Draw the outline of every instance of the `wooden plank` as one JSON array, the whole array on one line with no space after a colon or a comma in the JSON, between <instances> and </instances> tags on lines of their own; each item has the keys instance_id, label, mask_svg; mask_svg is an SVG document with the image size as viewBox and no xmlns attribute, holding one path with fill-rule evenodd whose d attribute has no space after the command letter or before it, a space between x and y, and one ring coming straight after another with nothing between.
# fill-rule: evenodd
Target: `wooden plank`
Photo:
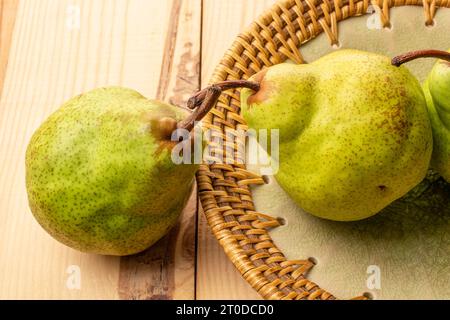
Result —
<instances>
[{"instance_id":1,"label":"wooden plank","mask_svg":"<svg viewBox=\"0 0 450 320\"><path fill-rule=\"evenodd\" d=\"M45 233L33 218L28 207L24 183L24 153L31 135L41 122L63 102L74 95L99 86L116 85L131 87L150 97L156 96L179 103L198 86L198 72L200 21L200 0L171 1L117 0L86 1L82 0L20 0L0 105L0 220L0 298L98 299L137 298L153 298L154 290L141 294L146 282L135 284L132 279L163 279L156 286L165 286L164 278L156 268L146 268L139 256L125 259L84 254L61 245ZM153 256L163 261L170 261L170 278L175 288L167 298L192 298L194 294L194 233L196 204L192 201L182 218L183 222L169 237L174 243L166 244L172 248L169 258L163 251ZM180 6L178 26L180 30L175 33L173 23L173 7ZM178 35L174 44L166 40L166 33ZM171 53L168 60L166 50ZM162 247L155 247L156 253ZM81 287L77 285L81 278Z\"/></svg>"},{"instance_id":2,"label":"wooden plank","mask_svg":"<svg viewBox=\"0 0 450 320\"><path fill-rule=\"evenodd\" d=\"M230 0L226 1L218 0L205 0L203 6L202 73L202 86L206 86L216 66L237 35L265 10L273 4L276 0ZM243 279L232 263L228 259L207 225L203 213L199 212L198 240L197 299L259 299L260 297Z\"/></svg>"},{"instance_id":3,"label":"wooden plank","mask_svg":"<svg viewBox=\"0 0 450 320\"><path fill-rule=\"evenodd\" d=\"M149 250L134 257L124 257L121 261L119 289L121 298L128 299L195 299L195 244L197 203L195 190L178 226ZM171 6L168 27L164 33L165 37L161 71L156 94L157 99L168 101L176 105L184 105L192 93L198 90L200 82L200 56L201 0L174 0Z\"/></svg>"},{"instance_id":4,"label":"wooden plank","mask_svg":"<svg viewBox=\"0 0 450 320\"><path fill-rule=\"evenodd\" d=\"M15 21L19 0L0 0L0 98L1 96L8 58Z\"/></svg>"}]
</instances>

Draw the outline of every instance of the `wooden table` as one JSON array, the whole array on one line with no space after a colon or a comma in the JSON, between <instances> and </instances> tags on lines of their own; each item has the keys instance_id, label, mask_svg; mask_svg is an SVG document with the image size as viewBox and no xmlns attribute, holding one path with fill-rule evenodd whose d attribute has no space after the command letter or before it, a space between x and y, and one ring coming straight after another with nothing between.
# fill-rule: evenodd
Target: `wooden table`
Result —
<instances>
[{"instance_id":1,"label":"wooden table","mask_svg":"<svg viewBox=\"0 0 450 320\"><path fill-rule=\"evenodd\" d=\"M72 96L99 86L118 85L134 88L149 97L154 97L177 104L183 104L192 92L206 85L217 63L238 33L275 0L75 0L0 0L0 254L0 299L248 299L260 298L235 270L210 232L194 194L182 217L181 222L171 233L145 253L130 258L106 257L80 253L60 244L47 235L34 219L28 207L24 179L24 154L31 135L44 119L66 100Z\"/></svg>"}]
</instances>

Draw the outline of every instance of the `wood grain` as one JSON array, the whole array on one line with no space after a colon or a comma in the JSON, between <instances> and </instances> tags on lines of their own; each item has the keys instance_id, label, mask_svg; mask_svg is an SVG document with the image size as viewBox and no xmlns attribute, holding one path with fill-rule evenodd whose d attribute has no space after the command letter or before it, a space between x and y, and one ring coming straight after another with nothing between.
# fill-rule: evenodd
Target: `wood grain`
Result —
<instances>
[{"instance_id":1,"label":"wood grain","mask_svg":"<svg viewBox=\"0 0 450 320\"><path fill-rule=\"evenodd\" d=\"M254 0L250 1L230 0L226 1L216 0L204 0L203 7L202 70L202 86L206 86L213 73L215 67L238 34L244 30L254 19L273 4L276 0ZM202 212L199 212L197 270L197 299L260 299L259 295L248 285L226 256L224 252L212 234Z\"/></svg>"},{"instance_id":2,"label":"wood grain","mask_svg":"<svg viewBox=\"0 0 450 320\"><path fill-rule=\"evenodd\" d=\"M5 74L7 65L9 52L11 44L11 40L14 28L15 21L19 0L0 0L0 97L1 97L4 79Z\"/></svg>"},{"instance_id":3,"label":"wood grain","mask_svg":"<svg viewBox=\"0 0 450 320\"><path fill-rule=\"evenodd\" d=\"M23 0L19 2L0 104L0 220L0 298L49 299L87 299L152 298L157 290L140 293L145 286L139 279L151 277L154 286L164 286L166 279L170 278L172 288L167 298L194 298L194 233L191 226L195 224L196 201L191 202L182 218L183 225L174 230L165 246L155 247L155 257L168 262L170 277L164 277L158 268L147 268L141 265L139 256L127 259L125 264L115 257L104 257L80 253L58 243L45 233L33 218L28 207L24 181L24 153L31 135L41 122L63 102L74 95L100 86L117 85L131 87L150 97L156 96L179 103L198 85L198 72L200 21L200 0L171 1L123 0L98 0L94 1L72 0ZM74 270L80 270L81 285L79 289L67 284L73 275ZM178 27L184 30L173 31L173 9L176 4L180 6ZM177 39L173 44L165 38L166 34L177 34ZM126 280L127 271L135 277L134 282ZM164 251L169 245L170 256ZM171 67L161 69L168 62ZM166 50L170 51L168 60Z\"/></svg>"}]
</instances>

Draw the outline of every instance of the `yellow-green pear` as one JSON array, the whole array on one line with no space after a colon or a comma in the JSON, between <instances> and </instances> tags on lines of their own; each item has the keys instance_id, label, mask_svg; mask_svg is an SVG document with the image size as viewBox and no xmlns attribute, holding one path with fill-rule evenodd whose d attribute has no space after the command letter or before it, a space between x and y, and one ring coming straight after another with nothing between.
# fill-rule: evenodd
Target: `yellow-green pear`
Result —
<instances>
[{"instance_id":1,"label":"yellow-green pear","mask_svg":"<svg viewBox=\"0 0 450 320\"><path fill-rule=\"evenodd\" d=\"M250 128L257 129L279 130L279 168L276 178L279 183L297 204L309 213L322 218L339 221L352 221L367 218L376 214L395 200L401 198L424 178L428 169L432 151L432 132L422 88L414 76L404 67L393 66L389 58L382 55L354 50L339 50L308 64L299 65L289 64L279 64L264 70L250 79L260 84L260 91L245 89L241 93L242 112Z\"/></svg>"},{"instance_id":2,"label":"yellow-green pear","mask_svg":"<svg viewBox=\"0 0 450 320\"><path fill-rule=\"evenodd\" d=\"M178 142L171 139L172 132L178 128L192 130L195 120L199 120L214 103L220 94L217 90L204 99L204 105L191 114L181 108L146 98L134 90L117 87L108 87L94 90L71 99L46 120L34 134L26 151L26 183L30 207L36 219L45 230L57 240L77 250L92 253L123 256L137 253L149 247L162 237L176 222L191 192L197 165L193 164L177 164L172 160L171 151Z\"/></svg>"}]
</instances>

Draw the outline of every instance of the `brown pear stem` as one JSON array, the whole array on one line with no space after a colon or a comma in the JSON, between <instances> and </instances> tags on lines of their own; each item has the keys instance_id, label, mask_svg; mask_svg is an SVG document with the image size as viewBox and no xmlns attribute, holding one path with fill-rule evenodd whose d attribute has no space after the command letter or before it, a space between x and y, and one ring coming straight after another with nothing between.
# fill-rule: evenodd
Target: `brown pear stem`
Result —
<instances>
[{"instance_id":1,"label":"brown pear stem","mask_svg":"<svg viewBox=\"0 0 450 320\"><path fill-rule=\"evenodd\" d=\"M189 109L195 109L195 111L184 120L177 124L177 129L185 129L191 132L197 121L201 121L206 114L214 107L223 91L242 87L251 89L258 92L260 88L260 83L244 80L231 80L214 84L194 94L188 101L187 105Z\"/></svg>"},{"instance_id":2,"label":"brown pear stem","mask_svg":"<svg viewBox=\"0 0 450 320\"><path fill-rule=\"evenodd\" d=\"M260 87L260 83L246 80L230 80L216 83L213 85L218 88L222 91L239 88L246 88L250 89L254 91L259 91ZM200 106L205 98L209 87L199 91L195 94L188 100L187 106L190 110Z\"/></svg>"},{"instance_id":3,"label":"brown pear stem","mask_svg":"<svg viewBox=\"0 0 450 320\"><path fill-rule=\"evenodd\" d=\"M217 102L222 92L222 91L217 85L213 85L205 89L205 96L200 106L185 119L177 124L177 129L185 129L191 132L194 127L196 121L200 121L214 106Z\"/></svg>"},{"instance_id":4,"label":"brown pear stem","mask_svg":"<svg viewBox=\"0 0 450 320\"><path fill-rule=\"evenodd\" d=\"M397 56L392 59L392 65L399 67L403 64L416 59L421 58L436 58L448 61L450 61L450 53L445 51L437 50L420 50L416 51L408 52L407 53Z\"/></svg>"}]
</instances>

